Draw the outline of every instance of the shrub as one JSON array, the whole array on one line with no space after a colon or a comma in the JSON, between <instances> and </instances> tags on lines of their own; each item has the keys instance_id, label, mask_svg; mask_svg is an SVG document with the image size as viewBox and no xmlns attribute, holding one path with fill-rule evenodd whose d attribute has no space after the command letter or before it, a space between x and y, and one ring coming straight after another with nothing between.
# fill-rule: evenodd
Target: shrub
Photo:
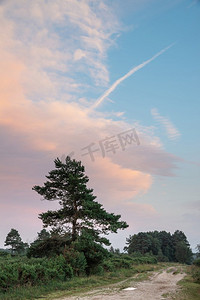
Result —
<instances>
[{"instance_id":1,"label":"shrub","mask_svg":"<svg viewBox=\"0 0 200 300\"><path fill-rule=\"evenodd\" d=\"M21 264L23 265L19 266L18 273L18 280L21 285L25 285L28 284L33 285L37 282L37 278L36 267L35 265L25 264Z\"/></svg>"},{"instance_id":2,"label":"shrub","mask_svg":"<svg viewBox=\"0 0 200 300\"><path fill-rule=\"evenodd\" d=\"M67 262L67 263L71 265L73 270L74 274L79 276L81 274L85 274L86 269L87 265L87 262L85 256L83 252L80 252L76 250L73 247L65 249L64 255Z\"/></svg>"},{"instance_id":3,"label":"shrub","mask_svg":"<svg viewBox=\"0 0 200 300\"><path fill-rule=\"evenodd\" d=\"M105 271L112 272L116 269L115 268L113 262L110 260L105 260L103 263L103 267Z\"/></svg>"},{"instance_id":4,"label":"shrub","mask_svg":"<svg viewBox=\"0 0 200 300\"><path fill-rule=\"evenodd\" d=\"M133 264L132 261L126 259L122 257L118 258L114 258L113 260L113 263L115 268L130 268L132 265Z\"/></svg>"},{"instance_id":5,"label":"shrub","mask_svg":"<svg viewBox=\"0 0 200 300\"><path fill-rule=\"evenodd\" d=\"M63 255L61 255L54 258L48 259L19 259L21 260L13 259L7 260L5 264L0 263L0 290L5 291L12 287L30 285L34 285L40 283L48 282L52 280L57 280L64 281L73 277L73 271L71 266L67 262Z\"/></svg>"},{"instance_id":6,"label":"shrub","mask_svg":"<svg viewBox=\"0 0 200 300\"><path fill-rule=\"evenodd\" d=\"M92 269L91 274L92 276L92 274L102 276L104 273L104 267L102 265L98 265Z\"/></svg>"},{"instance_id":7,"label":"shrub","mask_svg":"<svg viewBox=\"0 0 200 300\"><path fill-rule=\"evenodd\" d=\"M195 260L194 260L193 264L200 267L200 258L199 258Z\"/></svg>"},{"instance_id":8,"label":"shrub","mask_svg":"<svg viewBox=\"0 0 200 300\"><path fill-rule=\"evenodd\" d=\"M194 280L196 283L200 283L200 268L199 267L195 267L195 265L192 269L192 276Z\"/></svg>"}]
</instances>

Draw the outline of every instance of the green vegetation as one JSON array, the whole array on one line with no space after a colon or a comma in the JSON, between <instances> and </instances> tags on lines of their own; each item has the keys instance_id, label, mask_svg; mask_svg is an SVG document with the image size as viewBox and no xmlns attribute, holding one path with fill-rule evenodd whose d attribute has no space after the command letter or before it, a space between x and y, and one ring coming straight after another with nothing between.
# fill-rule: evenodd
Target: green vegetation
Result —
<instances>
[{"instance_id":1,"label":"green vegetation","mask_svg":"<svg viewBox=\"0 0 200 300\"><path fill-rule=\"evenodd\" d=\"M28 257L41 257L62 254L68 259L70 264L76 269L78 273L84 270L88 275L99 265L108 254L108 251L102 246L111 244L108 239L101 236L111 233L116 233L118 229L124 229L128 227L127 223L120 220L121 216L109 213L97 202L92 189L87 188L88 178L85 174L85 170L81 163L67 156L64 164L58 157L55 161L55 169L50 171L46 181L43 186L34 186L33 189L42 196L44 200L53 201L58 201L60 205L60 209L53 211L48 211L39 215L45 227L50 227L50 233L44 232L39 233L36 241L32 243L28 252Z\"/></svg>"},{"instance_id":2,"label":"green vegetation","mask_svg":"<svg viewBox=\"0 0 200 300\"><path fill-rule=\"evenodd\" d=\"M89 180L81 163L67 157L64 163L57 159L55 161L55 170L50 171L46 181L43 186L34 186L33 189L42 196L44 200L53 201L58 201L60 208L55 211L48 211L40 214L39 218L43 221L44 228L38 234L37 238L29 245L23 242L17 230L12 228L6 237L5 244L10 249L0 250L0 299L33 299L57 290L60 296L63 290L64 295L70 294L72 290L77 292L126 279L135 274L139 274L134 280L148 279L148 272L163 267L156 262L169 261L190 263L192 254L185 234L178 230L172 235L164 231L158 231L136 234L128 238L125 249L129 254L120 253L119 249L111 247L109 251L103 247L111 244L105 236L110 233L117 233L118 229L124 229L128 227L127 223L120 220L121 216L109 213L97 202L92 190L86 186ZM199 272L199 260L196 260L191 269L190 278L193 284L199 284L200 279Z\"/></svg>"},{"instance_id":3,"label":"green vegetation","mask_svg":"<svg viewBox=\"0 0 200 300\"><path fill-rule=\"evenodd\" d=\"M104 261L95 269L93 269L93 275L87 276L86 275L76 276L76 269L73 269L67 262L62 255L51 258L33 258L29 259L25 257L7 255L7 256L0 257L0 299L21 299L34 299L48 294L57 290L57 293L52 294L52 298L57 296L68 295L87 291L91 288L118 282L137 274L136 281L138 280L147 279L148 273L149 271L153 271L160 268L162 266L155 264L150 264L155 261L153 257L140 257L139 260L141 264L136 263L136 259L124 254L117 256L111 254L109 260L108 258ZM51 299L50 295L47 299Z\"/></svg>"},{"instance_id":4,"label":"green vegetation","mask_svg":"<svg viewBox=\"0 0 200 300\"><path fill-rule=\"evenodd\" d=\"M4 257L4 262L0 264L0 293L8 293L12 289L18 289L25 286L34 286L39 285L53 281L64 282L75 276L94 274L103 274L104 270L103 261L111 255L103 246L108 246L111 242L104 236L110 233L115 233L120 229L124 229L128 227L127 223L120 220L121 216L109 213L95 200L97 198L93 194L93 190L88 188L87 184L89 180L85 174L85 170L81 163L67 156L64 163L57 158L55 161L55 169L49 172L47 179L43 186L34 186L33 189L42 196L44 200L53 201L58 201L60 208L55 211L48 211L40 214L39 217L42 221L45 228L49 230L44 229L39 233L37 238L26 251L26 244L22 242L20 235L16 229L12 229L6 237L5 246L10 246L10 252L14 257ZM20 257L18 256L26 253L27 257Z\"/></svg>"},{"instance_id":5,"label":"green vegetation","mask_svg":"<svg viewBox=\"0 0 200 300\"><path fill-rule=\"evenodd\" d=\"M73 274L72 266L68 265L66 261L62 255L61 255L51 259L29 259L20 257L18 258L5 257L0 263L0 291L5 292L11 288L15 288L19 286L24 286L29 285L33 286L39 283L45 283L53 279L64 281L65 280L72 278Z\"/></svg>"},{"instance_id":6,"label":"green vegetation","mask_svg":"<svg viewBox=\"0 0 200 300\"><path fill-rule=\"evenodd\" d=\"M181 286L181 291L172 299L177 300L199 300L200 296L200 267L198 264L194 264L191 266L185 266L185 270L184 270L187 274L187 275L184 279L179 282L180 288Z\"/></svg>"},{"instance_id":7,"label":"green vegetation","mask_svg":"<svg viewBox=\"0 0 200 300\"><path fill-rule=\"evenodd\" d=\"M153 254L157 257L158 261L186 263L190 265L192 257L192 252L189 244L185 235L182 231L177 230L172 235L165 231L157 232L159 231L149 232L141 232L132 236L127 239L127 245L125 249L129 254L138 253L142 255L149 253Z\"/></svg>"},{"instance_id":8,"label":"green vegetation","mask_svg":"<svg viewBox=\"0 0 200 300\"><path fill-rule=\"evenodd\" d=\"M13 254L23 254L25 253L27 248L28 248L28 244L23 242L18 231L17 230L12 228L8 234L5 241L5 246L11 246L10 251Z\"/></svg>"}]
</instances>

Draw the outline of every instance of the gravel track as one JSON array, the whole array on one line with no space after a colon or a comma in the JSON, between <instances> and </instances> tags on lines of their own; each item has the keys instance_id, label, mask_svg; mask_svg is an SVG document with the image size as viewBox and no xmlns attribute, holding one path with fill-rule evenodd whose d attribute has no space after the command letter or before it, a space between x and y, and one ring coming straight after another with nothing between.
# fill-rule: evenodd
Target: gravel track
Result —
<instances>
[{"instance_id":1,"label":"gravel track","mask_svg":"<svg viewBox=\"0 0 200 300\"><path fill-rule=\"evenodd\" d=\"M177 268L169 268L166 270L155 272L153 274L149 279L141 282L135 282L134 280L128 279L127 283L124 281L114 285L110 285L109 287L104 287L90 291L81 295L66 297L59 299L62 300L117 300L122 299L145 300L151 300L172 299L172 295L180 288L177 286L177 282L184 278L185 274L181 272L181 269ZM125 290L122 288L126 286L130 288L136 288L133 290Z\"/></svg>"}]
</instances>

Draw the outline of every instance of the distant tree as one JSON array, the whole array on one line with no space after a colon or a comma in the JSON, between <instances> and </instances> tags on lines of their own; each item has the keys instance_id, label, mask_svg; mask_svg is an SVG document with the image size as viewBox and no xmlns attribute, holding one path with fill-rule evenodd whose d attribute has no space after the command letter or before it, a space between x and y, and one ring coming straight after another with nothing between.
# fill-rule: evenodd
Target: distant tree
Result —
<instances>
[{"instance_id":1,"label":"distant tree","mask_svg":"<svg viewBox=\"0 0 200 300\"><path fill-rule=\"evenodd\" d=\"M174 251L174 247L171 233L169 232L164 231L160 231L158 235L159 241L160 239L161 249L162 253L164 257L166 257L169 261L173 261L175 260Z\"/></svg>"},{"instance_id":2,"label":"distant tree","mask_svg":"<svg viewBox=\"0 0 200 300\"><path fill-rule=\"evenodd\" d=\"M42 241L50 237L50 233L45 229L42 229L38 234L37 240Z\"/></svg>"},{"instance_id":3,"label":"distant tree","mask_svg":"<svg viewBox=\"0 0 200 300\"><path fill-rule=\"evenodd\" d=\"M175 246L175 257L177 261L177 262L190 264L191 263L192 253L191 249L188 247L184 241L178 241Z\"/></svg>"},{"instance_id":4,"label":"distant tree","mask_svg":"<svg viewBox=\"0 0 200 300\"><path fill-rule=\"evenodd\" d=\"M109 250L110 253L114 254L114 250L115 251L112 245Z\"/></svg>"},{"instance_id":5,"label":"distant tree","mask_svg":"<svg viewBox=\"0 0 200 300\"><path fill-rule=\"evenodd\" d=\"M37 238L31 243L27 253L28 258L29 257L37 257L37 258L46 256L47 257L51 257L63 253L66 244L68 239L70 238L65 235L60 235L58 234L53 232L49 233L46 229L42 229L38 234Z\"/></svg>"},{"instance_id":6,"label":"distant tree","mask_svg":"<svg viewBox=\"0 0 200 300\"><path fill-rule=\"evenodd\" d=\"M197 244L196 248L197 252L197 257L200 258L200 244Z\"/></svg>"},{"instance_id":7,"label":"distant tree","mask_svg":"<svg viewBox=\"0 0 200 300\"><path fill-rule=\"evenodd\" d=\"M132 236L127 239L127 245L125 249L129 254L136 253L140 253L143 255L149 253L157 256L158 261L175 261L183 263L190 263L192 254L189 243L185 235L182 231L176 230L173 235L165 231L157 232L159 231L147 232L141 232Z\"/></svg>"},{"instance_id":8,"label":"distant tree","mask_svg":"<svg viewBox=\"0 0 200 300\"><path fill-rule=\"evenodd\" d=\"M144 255L146 253L150 251L151 242L151 238L149 234L142 232L139 233L134 235L128 238L126 244L129 245L125 247L124 250L128 251L129 255L130 254L134 252L139 252Z\"/></svg>"},{"instance_id":9,"label":"distant tree","mask_svg":"<svg viewBox=\"0 0 200 300\"><path fill-rule=\"evenodd\" d=\"M109 252L113 254L120 255L120 249L118 248L114 249L112 245L109 250Z\"/></svg>"},{"instance_id":10,"label":"distant tree","mask_svg":"<svg viewBox=\"0 0 200 300\"><path fill-rule=\"evenodd\" d=\"M28 244L23 242L18 231L17 230L12 228L8 234L5 241L4 245L7 246L11 246L11 248L10 249L12 254L23 254L28 246Z\"/></svg>"},{"instance_id":11,"label":"distant tree","mask_svg":"<svg viewBox=\"0 0 200 300\"><path fill-rule=\"evenodd\" d=\"M65 236L55 235L51 235L48 237L43 238L45 239L41 239L37 238L34 242L31 243L29 248L27 252L27 256L30 258L31 257L41 258L42 257L51 257L62 254L64 251L66 243L66 238Z\"/></svg>"},{"instance_id":12,"label":"distant tree","mask_svg":"<svg viewBox=\"0 0 200 300\"><path fill-rule=\"evenodd\" d=\"M185 233L179 230L176 230L172 236L172 239L175 246L178 242L184 242L188 247L189 245L189 243L185 234L183 234Z\"/></svg>"},{"instance_id":13,"label":"distant tree","mask_svg":"<svg viewBox=\"0 0 200 300\"><path fill-rule=\"evenodd\" d=\"M176 230L172 236L173 243L174 249L175 260L178 262L190 264L192 256L192 252L190 248L190 245L185 234L182 231Z\"/></svg>"}]
</instances>

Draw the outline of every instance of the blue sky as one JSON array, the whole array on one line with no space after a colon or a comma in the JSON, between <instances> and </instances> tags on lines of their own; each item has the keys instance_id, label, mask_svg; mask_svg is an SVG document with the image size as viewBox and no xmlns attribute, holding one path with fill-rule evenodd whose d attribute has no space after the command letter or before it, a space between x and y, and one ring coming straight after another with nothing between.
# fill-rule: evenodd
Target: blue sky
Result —
<instances>
[{"instance_id":1,"label":"blue sky","mask_svg":"<svg viewBox=\"0 0 200 300\"><path fill-rule=\"evenodd\" d=\"M199 242L200 209L199 200L199 153L200 69L200 2L195 0L173 0L78 1L74 0L22 1L9 1L1 1L0 7L1 33L0 52L1 56L0 81L0 136L1 140L0 173L1 184L0 211L0 247L3 247L6 235L12 227L18 229L24 241L32 242L43 226L37 216L40 212L57 207L55 203L50 204L42 201L31 189L33 185L42 184L45 176L53 167L53 159L74 152L74 158L82 160L97 198L109 211L120 213L130 226L124 231L110 237L114 247L124 248L126 237L139 231L162 230L173 232L178 229L184 231L193 249ZM113 136L118 146L116 153L106 152L103 158L101 150L94 153L95 161L91 161L89 154L83 157L83 148L94 142L94 147L104 146L103 139ZM141 145L133 142L123 151L120 147L118 135L135 128ZM140 66L132 75L119 82L129 71Z\"/></svg>"}]
</instances>

